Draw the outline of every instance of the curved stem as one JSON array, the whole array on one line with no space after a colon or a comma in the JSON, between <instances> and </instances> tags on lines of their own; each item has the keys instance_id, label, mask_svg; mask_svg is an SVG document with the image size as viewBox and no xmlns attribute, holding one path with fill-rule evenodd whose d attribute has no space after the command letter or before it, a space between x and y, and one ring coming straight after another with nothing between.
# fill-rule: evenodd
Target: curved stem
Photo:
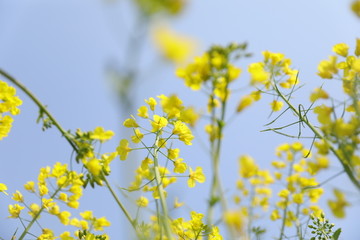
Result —
<instances>
[{"instance_id":1,"label":"curved stem","mask_svg":"<svg viewBox=\"0 0 360 240\"><path fill-rule=\"evenodd\" d=\"M1 68L0 70L0 74L6 78L11 82L17 86L19 88L38 106L40 110L46 114L51 121L53 125L57 128L66 139L75 151L77 152L77 148L73 141L71 139L68 132L65 131L52 115L43 104L39 101L37 97L22 84L9 74L3 70Z\"/></svg>"}]
</instances>

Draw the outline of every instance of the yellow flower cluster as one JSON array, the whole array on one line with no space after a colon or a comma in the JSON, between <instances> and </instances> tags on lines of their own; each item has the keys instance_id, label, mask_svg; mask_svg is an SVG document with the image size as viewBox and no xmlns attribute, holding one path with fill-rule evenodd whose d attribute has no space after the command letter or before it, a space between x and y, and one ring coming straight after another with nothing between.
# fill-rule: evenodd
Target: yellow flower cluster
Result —
<instances>
[{"instance_id":1,"label":"yellow flower cluster","mask_svg":"<svg viewBox=\"0 0 360 240\"><path fill-rule=\"evenodd\" d=\"M194 187L197 182L202 183L205 181L205 177L200 167L197 167L195 171L187 165L179 155L180 150L177 148L168 147L170 141L176 139L187 145L191 145L194 137L190 129L187 124L191 125L195 125L198 117L192 108L186 108L180 99L175 95L167 96L161 95L156 98L150 98L145 100L146 105L139 107L137 111L139 119L132 116L124 121L123 125L128 128L132 128L134 134L130 140L135 144L139 144L142 146L138 149L146 149L148 153L141 163L136 172L135 180L131 183L130 190L142 190L146 192L152 192L155 199L160 198L157 184L152 184L156 177L155 168L158 168L161 176L161 182L164 189L178 179L175 176L167 177L171 172L168 167L159 166L159 154L166 157L166 164L170 161L173 165L173 172L177 174L182 174L189 170L188 183L188 187ZM117 152L121 160L127 159L129 153L135 149L129 146L129 141L123 138L117 148ZM156 107L160 104L162 115L156 113ZM143 125L147 122L151 126L147 128ZM148 182L142 186L144 181ZM146 144L151 141L151 145ZM150 140L151 136L155 138ZM138 205L142 205L140 202Z\"/></svg>"},{"instance_id":2,"label":"yellow flower cluster","mask_svg":"<svg viewBox=\"0 0 360 240\"><path fill-rule=\"evenodd\" d=\"M168 26L162 25L160 26L156 26L153 31L153 38L155 45L159 50L164 57L170 61L176 64L181 64L188 60L191 56L195 50L196 44L194 40L189 37L181 35L171 30Z\"/></svg>"},{"instance_id":3,"label":"yellow flower cluster","mask_svg":"<svg viewBox=\"0 0 360 240\"><path fill-rule=\"evenodd\" d=\"M241 112L246 108L250 106L261 98L262 87L266 90L274 90L275 87L279 86L285 89L291 89L295 85L299 83L298 76L298 71L290 68L291 60L285 57L285 55L280 53L273 53L269 51L262 52L264 58L262 62L251 63L248 67L248 71L251 77L250 82L253 85L257 87L262 86L261 90L254 91L249 94L242 97L239 103L237 108L237 112ZM283 102L279 101L275 98L270 104L272 111L280 111L283 106Z\"/></svg>"},{"instance_id":4,"label":"yellow flower cluster","mask_svg":"<svg viewBox=\"0 0 360 240\"><path fill-rule=\"evenodd\" d=\"M38 196L41 200L41 204L33 203L29 205L29 215L34 218L38 217L39 211L47 210L51 214L57 216L62 223L68 223L67 215L68 217L67 211L61 212L59 206L53 201L57 200L64 203L71 208L79 208L79 200L82 195L82 190L83 182L81 179L83 174L79 174L74 171L68 170L67 164L56 163L52 168L49 167L41 168L38 177L37 185L32 181L27 182L24 186L25 190ZM18 206L18 204L13 205L9 205L10 218L18 218L23 207ZM19 203L24 204L24 197L20 191L16 191L13 195L12 199Z\"/></svg>"},{"instance_id":5,"label":"yellow flower cluster","mask_svg":"<svg viewBox=\"0 0 360 240\"><path fill-rule=\"evenodd\" d=\"M7 136L11 129L13 120L11 116L5 114L7 114L8 113L12 115L16 115L20 113L20 109L18 108L22 103L22 101L16 96L16 89L8 85L6 82L0 81L0 140Z\"/></svg>"},{"instance_id":6,"label":"yellow flower cluster","mask_svg":"<svg viewBox=\"0 0 360 240\"><path fill-rule=\"evenodd\" d=\"M209 91L209 107L210 111L213 107L217 107L220 102L226 101L230 94L229 84L239 77L241 69L235 66L230 62L233 58L233 55L245 49L247 45L243 44L231 44L226 47L215 46L201 56L195 58L195 60L184 68L180 68L176 71L176 75L184 80L185 85L193 90L205 89L205 91Z\"/></svg>"},{"instance_id":7,"label":"yellow flower cluster","mask_svg":"<svg viewBox=\"0 0 360 240\"><path fill-rule=\"evenodd\" d=\"M79 200L83 193L83 174L80 174L74 171L69 170L67 164L56 163L52 168L50 167L41 168L38 177L38 182L29 181L24 185L24 189L29 192L38 196L40 203L26 203L23 195L19 190L12 194L12 199L18 203L8 206L9 218L19 218L23 220L27 218L21 215L21 211L26 208L31 219L26 221L32 222L37 221L42 213L42 212L46 212L51 215L56 216L63 225L69 225L74 226L82 230L89 230L93 229L97 231L103 231L103 227L110 226L110 222L103 217L101 218L94 218L91 211L86 211L80 214L83 219L71 218L71 213L68 211L62 211L58 203L66 204L68 207L76 209L80 206ZM44 228L42 233L38 239L57 239L51 230ZM69 237L71 236L66 232L58 236L62 239L71 240L76 238Z\"/></svg>"},{"instance_id":8,"label":"yellow flower cluster","mask_svg":"<svg viewBox=\"0 0 360 240\"><path fill-rule=\"evenodd\" d=\"M341 43L334 45L332 50L336 55L329 56L329 60L322 60L318 66L318 74L321 78L328 79L337 78L342 80L344 92L350 96L350 97L358 93L358 89L359 87L357 83L359 81L360 73L360 39L356 39L356 47L354 51L354 55L349 55L349 46L345 43ZM341 58L341 60L338 59Z\"/></svg>"},{"instance_id":9,"label":"yellow flower cluster","mask_svg":"<svg viewBox=\"0 0 360 240\"><path fill-rule=\"evenodd\" d=\"M333 51L335 55L330 56L328 60L321 61L318 66L318 74L321 78L328 79L334 78L341 80L344 93L348 96L344 103L346 113L338 114L336 108L331 101L328 105L322 104L314 107L314 111L320 124L320 128L329 143L322 142L318 144L322 149L323 155L327 155L329 151L329 146L325 146L330 144L337 149L337 156L341 162L350 168L346 171L351 171L357 180L360 181L360 156L357 152L357 146L360 141L359 133L360 131L360 123L359 119L360 113L360 89L359 85L360 75L360 39L356 39L356 46L352 56L350 53L350 47L344 43L340 43L333 46ZM326 93L315 94L326 100L328 97ZM343 112L342 106L340 111Z\"/></svg>"},{"instance_id":10,"label":"yellow flower cluster","mask_svg":"<svg viewBox=\"0 0 360 240\"><path fill-rule=\"evenodd\" d=\"M175 239L198 239L221 240L223 239L217 226L208 226L203 222L204 214L198 213L193 210L190 214L191 220L187 221L183 218L179 218L171 220L171 230ZM153 230L152 232L146 231L142 231L144 239L167 239L165 235L160 231L159 220L156 216L152 216L151 219L152 220L150 226Z\"/></svg>"},{"instance_id":11,"label":"yellow flower cluster","mask_svg":"<svg viewBox=\"0 0 360 240\"><path fill-rule=\"evenodd\" d=\"M102 181L105 175L109 175L111 171L110 164L118 155L117 151L110 153L100 154L95 152L95 144L99 142L101 144L111 139L115 135L111 130L106 130L102 127L97 127L92 131L84 132L78 129L73 137L73 140L76 145L78 149L77 153L76 160L79 164L81 162L88 172L85 176L85 186L89 183L93 188L95 184L102 185Z\"/></svg>"},{"instance_id":12,"label":"yellow flower cluster","mask_svg":"<svg viewBox=\"0 0 360 240\"><path fill-rule=\"evenodd\" d=\"M277 170L275 174L277 180L285 184L286 187L280 190L277 195L278 195L279 199L276 204L276 208L272 212L270 218L274 220L283 219L285 226L290 227L294 224L298 227L298 222L302 215L308 216L313 213L317 215L321 213L321 209L316 204L324 191L320 186L313 175L318 173L321 170L327 168L328 164L327 159L319 160L317 157L314 162L302 157L308 155L309 150L304 148L300 142L295 142L291 144L286 143L279 146L276 150L276 154L280 159L272 162L272 164ZM287 175L284 177L284 172Z\"/></svg>"},{"instance_id":13,"label":"yellow flower cluster","mask_svg":"<svg viewBox=\"0 0 360 240\"><path fill-rule=\"evenodd\" d=\"M272 195L272 191L271 186L274 182L274 178L269 171L260 169L253 158L247 155L244 155L239 158L239 174L241 178L237 182L237 188L240 192L240 194L234 196L234 202L242 207L237 210L230 210L224 213L224 222L240 236L248 233L242 231L246 229L246 225L255 220L261 215L261 212L267 211L270 203L269 201Z\"/></svg>"}]
</instances>

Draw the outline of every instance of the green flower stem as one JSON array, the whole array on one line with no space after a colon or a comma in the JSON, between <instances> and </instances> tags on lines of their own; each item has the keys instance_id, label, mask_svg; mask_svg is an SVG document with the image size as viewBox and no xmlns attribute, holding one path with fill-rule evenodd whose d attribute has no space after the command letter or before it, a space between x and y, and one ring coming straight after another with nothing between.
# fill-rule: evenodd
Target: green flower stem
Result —
<instances>
[{"instance_id":1,"label":"green flower stem","mask_svg":"<svg viewBox=\"0 0 360 240\"><path fill-rule=\"evenodd\" d=\"M135 231L136 233L136 226L135 222L132 218L129 213L121 202L116 194L109 183L106 177L103 178L103 179L107 187L117 204L125 215L128 220L131 224Z\"/></svg>"},{"instance_id":2,"label":"green flower stem","mask_svg":"<svg viewBox=\"0 0 360 240\"><path fill-rule=\"evenodd\" d=\"M77 152L77 148L73 141L71 139L68 132L65 131L52 115L47 109L38 99L35 95L26 88L23 84L16 80L16 79L6 72L4 70L0 69L0 74L16 85L19 88L29 97L30 97L33 102L38 106L40 110L46 114L51 121L66 139L75 151Z\"/></svg>"},{"instance_id":3,"label":"green flower stem","mask_svg":"<svg viewBox=\"0 0 360 240\"><path fill-rule=\"evenodd\" d=\"M155 178L157 186L157 189L159 193L160 200L162 211L162 220L164 227L166 236L169 240L173 239L171 231L171 229L168 218L168 211L165 194L164 195L164 190L163 186L162 179L159 168L158 158L159 146L158 148L154 148L154 155L153 153L154 159L154 166ZM159 139L159 135L156 135L156 143Z\"/></svg>"},{"instance_id":4,"label":"green flower stem","mask_svg":"<svg viewBox=\"0 0 360 240\"><path fill-rule=\"evenodd\" d=\"M37 220L41 214L42 212L45 208L42 203L40 210L35 214L35 216L33 218L29 223L19 238L19 240L23 240L26 235L27 235L30 230L32 226ZM50 199L53 199L61 189L62 187L61 185L50 197Z\"/></svg>"},{"instance_id":5,"label":"green flower stem","mask_svg":"<svg viewBox=\"0 0 360 240\"><path fill-rule=\"evenodd\" d=\"M212 225L214 212L214 208L218 200L221 202L222 212L226 212L228 210L227 203L222 187L220 175L219 173L220 157L222 142L221 136L222 136L225 123L226 108L227 100L227 94L221 104L221 108L220 119L218 120L215 115L215 111L213 109L211 118L214 126L216 123L219 129L218 135L218 139L216 139L216 144L215 141L211 142L211 147L212 167L213 175L210 193L210 197L209 202L207 213L207 223L210 227ZM231 236L231 239L234 239L234 233L232 229L228 227L229 232ZM228 89L228 86L225 87Z\"/></svg>"},{"instance_id":6,"label":"green flower stem","mask_svg":"<svg viewBox=\"0 0 360 240\"><path fill-rule=\"evenodd\" d=\"M297 219L296 224L296 228L297 236L299 240L303 240L303 235L301 230L301 226L302 226L300 222L299 223L300 211L300 204L297 204L296 211L296 215Z\"/></svg>"},{"instance_id":7,"label":"green flower stem","mask_svg":"<svg viewBox=\"0 0 360 240\"><path fill-rule=\"evenodd\" d=\"M346 162L339 154L338 152L325 136L322 135L307 119L307 118L302 115L300 111L293 106L285 96L281 93L276 84L273 85L273 86L276 92L291 109L299 118L300 121L305 123L312 131L315 135L316 137L321 139L328 145L331 152L337 157L341 164L345 172L349 178L351 182L355 185L358 190L360 191L360 181L358 181L349 165Z\"/></svg>"},{"instance_id":8,"label":"green flower stem","mask_svg":"<svg viewBox=\"0 0 360 240\"><path fill-rule=\"evenodd\" d=\"M39 107L39 109L45 113L51 121L66 139L76 153L78 153L78 149L76 145L72 140L72 136L61 127L61 126L52 115L41 102L37 99L33 93L28 90L25 86L13 77L1 69L0 70L0 74L16 85L18 87ZM107 188L110 192L114 199L117 203L125 215L128 220L135 230L135 222L134 222L125 208L118 198L108 182L104 176L104 180L106 184ZM26 231L28 231L35 221L38 216L38 213L36 216L26 229ZM26 232L24 232L19 239L20 240L26 235Z\"/></svg>"},{"instance_id":9,"label":"green flower stem","mask_svg":"<svg viewBox=\"0 0 360 240\"><path fill-rule=\"evenodd\" d=\"M283 214L281 228L280 233L279 240L281 240L284 238L282 237L286 235L284 233L285 231L285 226L287 215L288 210L288 206L289 200L287 196L285 204L285 208L283 210ZM292 161L289 167L288 177L292 175L293 171L293 167L294 161Z\"/></svg>"}]
</instances>

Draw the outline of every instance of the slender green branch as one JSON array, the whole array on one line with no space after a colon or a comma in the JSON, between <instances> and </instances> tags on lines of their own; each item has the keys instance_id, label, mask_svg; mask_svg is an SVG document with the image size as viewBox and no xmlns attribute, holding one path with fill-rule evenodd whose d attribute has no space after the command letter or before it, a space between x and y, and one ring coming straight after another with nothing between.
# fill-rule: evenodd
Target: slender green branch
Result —
<instances>
[{"instance_id":1,"label":"slender green branch","mask_svg":"<svg viewBox=\"0 0 360 240\"><path fill-rule=\"evenodd\" d=\"M0 69L0 74L6 78L11 82L17 86L19 88L38 106L40 110L46 114L51 121L53 125L57 128L66 139L75 151L77 152L77 147L72 140L71 137L68 132L65 131L52 115L43 104L39 101L37 97L20 82L13 77L2 69Z\"/></svg>"},{"instance_id":2,"label":"slender green branch","mask_svg":"<svg viewBox=\"0 0 360 240\"><path fill-rule=\"evenodd\" d=\"M164 190L163 186L162 179L159 168L158 157L158 152L160 148L160 147L156 148L155 148L153 156L154 156L154 169L157 188L159 194L162 211L162 220L164 227L166 236L169 240L173 239L171 232L171 228L168 219L168 211L165 194L164 195ZM158 141L159 137L157 134L156 138L156 142Z\"/></svg>"},{"instance_id":3,"label":"slender green branch","mask_svg":"<svg viewBox=\"0 0 360 240\"><path fill-rule=\"evenodd\" d=\"M135 231L136 231L136 225L134 221L130 215L129 213L121 202L116 194L109 183L106 177L103 178L103 179L107 187L117 204L123 212L128 220L131 224Z\"/></svg>"}]
</instances>

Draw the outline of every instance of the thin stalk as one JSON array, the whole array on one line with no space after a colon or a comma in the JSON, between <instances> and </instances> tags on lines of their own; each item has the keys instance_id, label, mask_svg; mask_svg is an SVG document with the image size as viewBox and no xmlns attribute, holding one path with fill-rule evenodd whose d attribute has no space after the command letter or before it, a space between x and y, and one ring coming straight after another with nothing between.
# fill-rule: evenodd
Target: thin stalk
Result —
<instances>
[{"instance_id":1,"label":"thin stalk","mask_svg":"<svg viewBox=\"0 0 360 240\"><path fill-rule=\"evenodd\" d=\"M221 180L219 172L220 167L220 157L222 142L221 136L222 136L225 123L226 110L227 100L228 95L226 94L223 101L221 101L221 105L220 120L216 119L214 109L212 112L212 123L213 125L217 124L219 130L216 142L216 144L214 140L211 144L212 166L213 176L211 188L210 193L210 200L207 212L207 223L209 226L212 225L213 216L214 208L216 203L215 201L220 200L222 211L224 214L228 209L227 204L222 187ZM234 239L234 233L230 227L228 229L230 233L232 239ZM226 92L228 88L228 84L226 85Z\"/></svg>"},{"instance_id":2,"label":"thin stalk","mask_svg":"<svg viewBox=\"0 0 360 240\"><path fill-rule=\"evenodd\" d=\"M283 210L282 224L281 227L279 240L282 240L284 235L286 219L287 218L288 206L289 200L287 195L287 197L285 203L285 208ZM294 162L293 159L289 167L288 177L292 175L293 171L293 166Z\"/></svg>"},{"instance_id":3,"label":"thin stalk","mask_svg":"<svg viewBox=\"0 0 360 240\"><path fill-rule=\"evenodd\" d=\"M162 179L159 168L158 158L158 154L159 148L155 148L153 156L154 156L154 168L156 184L157 184L157 189L159 193L160 200L162 211L162 220L164 227L166 236L169 240L173 239L171 232L171 228L168 219L168 215L169 217L168 211L165 194L164 195L164 190L163 186ZM156 137L156 143L159 139L159 135L158 134Z\"/></svg>"},{"instance_id":4,"label":"thin stalk","mask_svg":"<svg viewBox=\"0 0 360 240\"><path fill-rule=\"evenodd\" d=\"M126 217L131 224L135 231L136 231L136 225L134 221L130 215L129 213L121 202L116 194L109 183L106 177L103 178L103 179L107 187L117 204L123 212Z\"/></svg>"},{"instance_id":5,"label":"thin stalk","mask_svg":"<svg viewBox=\"0 0 360 240\"><path fill-rule=\"evenodd\" d=\"M51 121L52 123L60 132L66 139L73 149L77 152L77 148L76 146L69 135L61 126L47 109L38 99L35 95L22 84L9 74L3 70L1 68L0 70L0 74L16 85L19 88L29 97L30 97L33 102L38 106L40 110L46 114Z\"/></svg>"},{"instance_id":6,"label":"thin stalk","mask_svg":"<svg viewBox=\"0 0 360 240\"><path fill-rule=\"evenodd\" d=\"M296 225L296 229L297 235L299 240L303 240L303 237L301 227L301 223L299 222L300 208L300 204L297 204L296 211L296 219L297 217Z\"/></svg>"},{"instance_id":7,"label":"thin stalk","mask_svg":"<svg viewBox=\"0 0 360 240\"><path fill-rule=\"evenodd\" d=\"M302 116L300 112L293 106L285 96L281 93L276 84L272 85L278 94L291 109L299 118L299 120L305 123L312 131L315 135L316 137L321 139L328 145L331 152L337 157L341 164L345 172L349 178L351 182L355 185L358 190L360 191L360 181L358 181L350 167L339 154L338 152L331 143L329 143L328 139L324 136L310 123L306 117Z\"/></svg>"}]
</instances>

